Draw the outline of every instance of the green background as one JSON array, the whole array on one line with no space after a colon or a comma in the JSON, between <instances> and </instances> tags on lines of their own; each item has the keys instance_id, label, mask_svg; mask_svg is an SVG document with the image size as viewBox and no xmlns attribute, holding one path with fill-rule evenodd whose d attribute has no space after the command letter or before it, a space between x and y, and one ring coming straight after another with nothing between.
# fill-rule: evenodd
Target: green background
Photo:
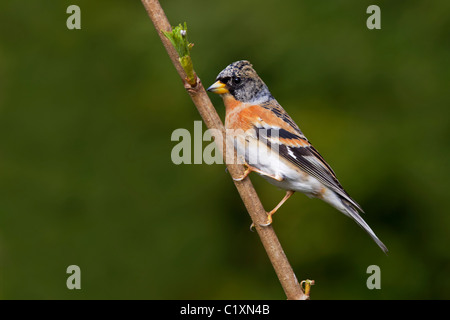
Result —
<instances>
[{"instance_id":1,"label":"green background","mask_svg":"<svg viewBox=\"0 0 450 320\"><path fill-rule=\"evenodd\" d=\"M256 233L249 232L250 220L224 165L174 165L171 160L173 130L184 127L193 133L194 121L201 120L165 51L140 1L19 1L0 1L0 299L286 299ZM355 223L325 203L296 193L274 217L274 228L299 279L315 279L312 299L448 299L450 295L450 196L449 192L450 98L450 2L400 1L243 1L239 0L215 1L161 1L172 25L187 21L195 68L206 87L226 65L236 60L249 59L272 92L335 171L342 184L366 211L364 218L390 250L387 257ZM285 194L254 174L252 180L267 210L272 208ZM81 290L66 289L66 268L73 263L81 268ZM81 30L66 29L67 7L72 3L81 7ZM381 6L381 30L368 30L366 8L373 3ZM381 290L368 290L366 267L377 264L381 269ZM210 96L221 117L225 116L223 104L219 96Z\"/></svg>"}]
</instances>

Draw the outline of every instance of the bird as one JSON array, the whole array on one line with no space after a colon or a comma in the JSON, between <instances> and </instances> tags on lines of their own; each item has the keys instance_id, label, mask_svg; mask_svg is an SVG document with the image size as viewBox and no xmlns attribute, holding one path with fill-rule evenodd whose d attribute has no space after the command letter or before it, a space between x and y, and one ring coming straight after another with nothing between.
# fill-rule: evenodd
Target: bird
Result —
<instances>
[{"instance_id":1,"label":"bird","mask_svg":"<svg viewBox=\"0 0 450 320\"><path fill-rule=\"evenodd\" d=\"M296 191L305 194L309 197L321 199L355 221L361 228L367 232L383 252L387 254L388 249L359 214L364 212L360 205L348 195L340 183L331 167L318 152L302 132L298 126L273 96L250 62L246 60L240 60L230 64L218 74L215 82L206 90L222 96L225 107L225 127L227 135L231 136L237 156L244 163L245 171L241 176L233 179L239 182L246 178L251 172L255 172L277 187L286 191L285 195L275 208L267 213L267 222L260 226L269 226L273 220L272 216Z\"/></svg>"}]
</instances>

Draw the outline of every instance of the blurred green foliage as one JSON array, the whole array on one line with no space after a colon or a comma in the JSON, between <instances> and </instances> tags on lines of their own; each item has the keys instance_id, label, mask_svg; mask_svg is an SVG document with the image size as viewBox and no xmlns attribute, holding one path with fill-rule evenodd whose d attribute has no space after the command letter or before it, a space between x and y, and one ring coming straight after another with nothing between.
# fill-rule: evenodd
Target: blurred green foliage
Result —
<instances>
[{"instance_id":1,"label":"blurred green foliage","mask_svg":"<svg viewBox=\"0 0 450 320\"><path fill-rule=\"evenodd\" d=\"M0 4L0 299L285 299L284 295L257 235L247 230L251 222L223 165L174 165L171 161L171 133L179 127L193 131L193 122L201 119L183 87L140 1L21 1L3 0ZM387 257L356 224L325 203L297 194L274 216L274 227L299 279L315 279L312 299L449 299L450 293L449 207L450 157L450 2L398 1L236 1L207 1L177 0L161 2L172 25L187 21L194 65L206 87L226 65L236 60L249 59L273 93L336 172L343 185L366 211L364 217L390 251ZM284 194L255 175L251 177L266 208L272 208ZM381 7L382 30L366 29L366 8L373 3ZM66 29L66 8L72 3L81 7L81 30ZM66 268L73 263L81 267L81 290L66 289ZM366 289L367 267L374 264L381 267L381 290ZM220 97L211 97L221 117L225 114Z\"/></svg>"}]
</instances>

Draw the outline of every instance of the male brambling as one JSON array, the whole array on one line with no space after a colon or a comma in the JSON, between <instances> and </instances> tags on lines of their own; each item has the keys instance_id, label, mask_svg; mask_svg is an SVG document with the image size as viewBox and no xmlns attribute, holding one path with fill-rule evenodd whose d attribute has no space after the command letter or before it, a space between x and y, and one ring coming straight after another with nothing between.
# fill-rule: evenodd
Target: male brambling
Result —
<instances>
[{"instance_id":1,"label":"male brambling","mask_svg":"<svg viewBox=\"0 0 450 320\"><path fill-rule=\"evenodd\" d=\"M301 192L310 197L320 198L351 218L370 235L380 248L386 253L388 250L358 213L363 211L359 205L349 196L338 181L334 172L318 152L310 143L295 123L271 94L268 88L248 61L243 60L232 63L219 73L214 84L206 90L219 94L223 98L226 109L225 127L228 134L231 130L238 157L244 159L246 169L244 174L236 180L244 180L251 171L255 171L274 185L288 191L286 195L276 207L268 213L266 227L272 223L272 216L295 191Z\"/></svg>"}]
</instances>

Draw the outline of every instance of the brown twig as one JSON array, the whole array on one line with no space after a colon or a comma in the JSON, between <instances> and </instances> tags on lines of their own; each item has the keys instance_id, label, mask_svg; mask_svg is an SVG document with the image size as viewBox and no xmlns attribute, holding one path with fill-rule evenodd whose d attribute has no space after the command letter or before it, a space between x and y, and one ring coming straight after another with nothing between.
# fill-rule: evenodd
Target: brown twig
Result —
<instances>
[{"instance_id":1,"label":"brown twig","mask_svg":"<svg viewBox=\"0 0 450 320\"><path fill-rule=\"evenodd\" d=\"M250 180L247 178L242 181L235 181L235 185L250 216L255 226L258 234L276 273L286 295L288 300L304 300L309 298L309 295L305 295L290 265L272 226L262 227L259 225L265 223L267 217L266 213ZM225 137L225 130L221 120L210 100L198 76L197 81L194 85L190 85L186 79L186 74L178 58L178 54L175 49L162 31L170 32L172 28L158 0L141 0L151 19L171 60L182 80L186 89L208 128L218 130L222 133L222 137ZM236 164L227 164L228 170L232 177L238 177L242 175L244 171L244 166ZM233 149L227 148L225 138L219 146L225 159L234 159L235 155Z\"/></svg>"}]
</instances>

